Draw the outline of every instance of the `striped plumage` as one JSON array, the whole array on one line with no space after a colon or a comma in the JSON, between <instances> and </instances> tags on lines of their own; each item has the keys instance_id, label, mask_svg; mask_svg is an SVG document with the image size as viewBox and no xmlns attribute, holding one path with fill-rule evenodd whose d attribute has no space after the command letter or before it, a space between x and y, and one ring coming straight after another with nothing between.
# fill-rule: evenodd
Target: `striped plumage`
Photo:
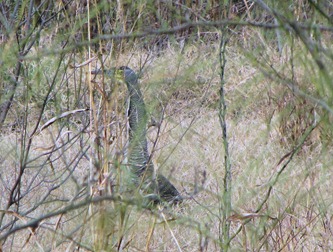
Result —
<instances>
[{"instance_id":1,"label":"striped plumage","mask_svg":"<svg viewBox=\"0 0 333 252\"><path fill-rule=\"evenodd\" d=\"M155 204L161 201L176 203L180 202L182 198L177 190L166 177L158 173L154 179L154 168L149 156L147 140L147 114L142 94L139 87L138 78L134 71L127 66L119 68L122 72L128 89L130 102L129 103L128 115L129 125L129 138L128 159L128 163L134 173L145 180L145 183L150 183L148 188L151 192L150 197Z\"/></svg>"},{"instance_id":2,"label":"striped plumage","mask_svg":"<svg viewBox=\"0 0 333 252\"><path fill-rule=\"evenodd\" d=\"M178 191L166 177L160 174L155 174L154 166L152 164L148 150L147 137L147 114L143 98L138 81L138 77L134 71L127 66L123 66L118 69L104 70L104 74L111 75L115 74L117 79L119 79L119 75L121 75L120 79L125 82L129 93L129 107L127 113L129 124L129 141L127 153L128 163L133 174L135 174L138 179L136 183L144 188L146 196L151 202L156 203L162 202L177 203L181 202L182 198ZM97 74L101 73L101 71L93 71L92 73Z\"/></svg>"},{"instance_id":3,"label":"striped plumage","mask_svg":"<svg viewBox=\"0 0 333 252\"><path fill-rule=\"evenodd\" d=\"M143 97L138 84L138 80L137 76L134 71L127 67L121 67L120 69L123 73L125 80L129 93L129 107L127 113L128 118L129 122L129 136L128 159L128 163L131 167L133 171L136 175L141 176L144 171L145 173L149 160L148 147L146 135L146 129L147 115L144 102ZM150 170L154 168L150 165L149 165L148 169Z\"/></svg>"}]
</instances>

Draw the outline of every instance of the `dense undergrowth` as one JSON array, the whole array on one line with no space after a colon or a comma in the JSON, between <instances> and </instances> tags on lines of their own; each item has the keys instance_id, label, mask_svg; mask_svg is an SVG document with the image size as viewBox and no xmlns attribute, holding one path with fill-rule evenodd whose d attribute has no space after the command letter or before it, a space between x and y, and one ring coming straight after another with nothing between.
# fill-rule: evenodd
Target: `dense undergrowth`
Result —
<instances>
[{"instance_id":1,"label":"dense undergrowth","mask_svg":"<svg viewBox=\"0 0 333 252\"><path fill-rule=\"evenodd\" d=\"M290 1L294 11L287 12L283 4L265 3L275 10L265 8L261 1L231 1L230 16L223 16L224 11L214 12L215 1L175 11L173 4L156 6L147 1L133 14L130 3L119 6L101 1L100 5L87 6L78 1L69 1L65 9L51 4L47 6L59 14L57 19L41 5L41 17L50 18L49 23L38 23L34 18L29 29L29 5L19 6L18 17L25 21L15 23L16 34L2 23L3 34L0 63L1 78L0 151L0 248L4 251L221 251L227 248L233 251L328 251L333 249L332 194L330 183L332 179L332 60L330 4L307 4L303 1ZM106 68L128 65L140 75L140 83L149 115L148 136L149 149L156 168L173 183L185 198L181 205L174 206L160 205L153 207L146 204L145 196L129 186L130 176L126 164L127 126L126 109L127 91L124 85L105 75L95 77L89 73L91 69ZM229 21L224 84L227 132L232 173L231 214L223 220L224 198L225 154L219 117L221 86L220 44L222 20ZM206 26L196 19L196 9L205 10ZM8 14L15 10L10 4L3 5L3 12L8 20L15 17ZM191 22L199 22L184 30L164 31ZM226 241L223 237L223 226L230 223L230 238ZM141 28L154 18L158 19L151 30ZM85 39L89 32L87 20L91 21L91 41ZM180 19L186 11L192 10L189 20ZM115 9L116 18L105 15ZM174 15L175 23L170 22L170 16ZM109 21L112 29L104 28ZM274 21L284 25L274 27ZM92 17L86 12L90 8Z\"/></svg>"}]
</instances>

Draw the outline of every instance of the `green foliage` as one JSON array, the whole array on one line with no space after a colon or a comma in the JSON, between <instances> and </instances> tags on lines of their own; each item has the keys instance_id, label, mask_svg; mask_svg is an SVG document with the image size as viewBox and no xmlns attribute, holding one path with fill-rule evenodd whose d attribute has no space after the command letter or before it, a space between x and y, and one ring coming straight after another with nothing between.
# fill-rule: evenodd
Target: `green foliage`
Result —
<instances>
[{"instance_id":1,"label":"green foliage","mask_svg":"<svg viewBox=\"0 0 333 252\"><path fill-rule=\"evenodd\" d=\"M328 1L182 1L90 1L89 6L86 1L23 1L1 1L0 26L0 175L0 250L25 251L43 250L58 251L73 250L116 251L120 250L175 251L215 251L223 248L223 226L230 225L230 243L224 246L232 251L333 250L331 238L332 194L331 188L333 91L332 80L332 3ZM149 114L156 118L154 125L148 129L149 152L155 167L176 185L187 199L181 206L150 206L131 182L133 178L125 161L127 143L125 106L126 88L107 76L89 76L90 69L127 65L141 73L140 83ZM231 177L231 212L226 215L220 207L225 194L223 185L225 155L218 118L221 82L220 77L219 49L222 25L230 38L226 47L225 90L227 143L230 149ZM91 59L90 65L82 64Z\"/></svg>"}]
</instances>

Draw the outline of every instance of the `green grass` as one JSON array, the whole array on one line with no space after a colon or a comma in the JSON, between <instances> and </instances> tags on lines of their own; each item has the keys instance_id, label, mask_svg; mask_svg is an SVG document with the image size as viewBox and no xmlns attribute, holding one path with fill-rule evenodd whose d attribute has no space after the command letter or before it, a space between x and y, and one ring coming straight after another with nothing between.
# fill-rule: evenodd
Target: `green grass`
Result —
<instances>
[{"instance_id":1,"label":"green grass","mask_svg":"<svg viewBox=\"0 0 333 252\"><path fill-rule=\"evenodd\" d=\"M26 244L22 243L29 235L28 230L21 231L10 237L4 245L4 250L38 251L40 247L54 251L74 250L79 244L96 251L114 251L121 247L126 251L218 251L221 245L219 236L221 220L220 205L222 194L224 171L224 155L220 125L218 120L219 72L217 44L204 45L200 43L181 52L176 46L167 50L158 58L153 58L144 70L140 81L149 113L162 121L159 136L157 127L149 128L149 145L151 149L157 137L153 161L160 172L167 176L184 195L193 195L193 199L187 199L181 206L165 210L158 209L148 210L136 205L107 201L93 206L90 213L88 206L45 220ZM331 161L332 148L316 139L308 146L303 147L283 171L274 186L272 181L288 157L282 159L295 145L302 135L294 135L295 141L281 142L284 133L293 134L282 130L281 115L292 113L286 105L279 109L275 101L283 100L287 90L282 81L271 81L262 74L269 62L288 75L287 58L280 59L273 51L268 52L263 61L259 63L245 54L242 48L230 45L227 54L228 60L226 74L227 121L232 170L232 200L231 237L244 225L231 242L231 251L279 251L303 251L330 250L333 246L331 239L332 193L330 183L332 176ZM22 179L22 192L28 190L22 199L19 212L23 215L27 210L26 218L35 218L81 200L90 193L86 190L76 197L89 175L89 147L94 147L88 139L87 124L88 114L77 114L66 119L57 121L39 134L34 135L25 175ZM113 137L113 143L107 147L105 138L101 142L99 166L108 167L113 174L114 184L118 186L114 168L126 169L116 164L116 158L123 159L121 151L125 143L124 125L126 124L124 99L126 90L120 86L112 94L108 105L110 109L107 119L103 118L103 106L98 91L95 95L100 127L109 122L109 136ZM1 134L0 146L2 155L0 189L2 193L0 208L4 209L7 203L10 187L18 176L25 137L19 129L11 132L9 128ZM60 112L66 111L68 104L70 109L81 108L88 103L87 93L83 92L78 104L72 101L73 93L85 79L84 75L73 76L74 70L65 68L68 79L57 78L54 93L54 106L48 106L42 114L44 123ZM41 79L29 94L33 97L25 104L15 107L17 114L22 113L24 106L29 106L26 130L31 133L39 114L40 104L33 101L47 92L47 83L39 93ZM107 66L128 64L135 69L139 69L141 59L145 57L146 51L125 52L117 61L107 60ZM304 64L297 65L298 82L304 90L319 80L314 77L310 84L306 79L307 59ZM53 59L40 66L41 73L54 70ZM264 199L271 185L273 186L270 197L258 213L254 213ZM26 76L33 83L35 69ZM119 197L124 201L132 196L125 193ZM9 222L14 217L6 215L3 223ZM306 52L298 58L306 57ZM298 109L308 109L308 105ZM14 120L12 115L7 122ZM51 193L44 199L46 192ZM58 148L45 150L53 146ZM55 185L60 186L50 191ZM96 191L101 189L94 185ZM69 95L65 87L70 89Z\"/></svg>"}]
</instances>

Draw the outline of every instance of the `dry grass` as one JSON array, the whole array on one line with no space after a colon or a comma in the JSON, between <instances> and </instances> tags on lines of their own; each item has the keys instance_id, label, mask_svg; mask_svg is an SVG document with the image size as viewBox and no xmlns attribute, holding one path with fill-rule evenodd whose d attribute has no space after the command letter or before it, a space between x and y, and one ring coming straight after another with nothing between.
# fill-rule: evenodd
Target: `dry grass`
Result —
<instances>
[{"instance_id":1,"label":"dry grass","mask_svg":"<svg viewBox=\"0 0 333 252\"><path fill-rule=\"evenodd\" d=\"M220 208L222 192L224 155L217 107L219 82L217 44L190 46L182 51L171 47L159 57L150 59L141 79L142 87L150 114L162 121L159 136L157 127L149 128L149 144L151 149L156 139L154 161L159 170L170 179L184 195L194 195L192 199L186 200L183 205L172 209L156 209L151 211L117 202L105 202L92 208L97 211L92 216L83 208L46 220L25 245L29 233L26 229L10 237L3 250L37 251L41 247L55 251L73 250L80 244L97 251L113 251L122 248L127 251L217 251L220 247L219 233L221 229ZM228 67L227 71L228 133L230 144L233 182L232 203L234 215L231 219L231 236L244 225L242 230L231 242L232 251L300 251L331 250L333 246L331 238L333 234L332 215L332 190L330 184L332 176L332 147L322 148L320 141L310 148L304 148L288 165L274 185L269 199L259 213L254 213L264 199L274 178L284 162L277 164L291 149L294 143L281 144L281 121L276 113L276 104L271 102L272 90L277 98L283 93L276 84L268 84L255 63L244 55L242 49L230 47L228 51ZM82 132L84 117L69 118L69 124L57 123L35 136L29 158L29 168L22 181L22 192L27 188L28 194L21 201L20 213L24 213L38 204L37 208L27 213L31 219L62 208L73 199L89 174L89 162L87 158L88 133ZM9 192L9 187L18 175L21 146L21 132L8 132L1 134L0 149L5 154L1 158L1 195L0 208L4 209ZM125 117L119 113L124 110L124 89L117 94L112 94L113 102L110 107L114 108L112 122L117 125L111 130L115 140L107 152L104 144L101 149L104 158L110 162L110 167L116 167L115 157L124 145L123 132ZM106 61L111 65L128 65L137 70L146 56L146 52L135 51L118 57L117 61ZM282 68L283 64L272 51L268 60ZM45 199L41 199L54 185L60 185ZM60 147L49 155L45 148L51 146ZM301 66L297 71L300 81L304 76ZM34 118L29 118L28 131L33 127ZM4 223L8 222L12 217L6 215ZM68 141L78 133L78 138ZM62 147L62 141L70 143ZM51 118L45 113L45 120ZM69 78L70 85L75 85Z\"/></svg>"}]
</instances>

